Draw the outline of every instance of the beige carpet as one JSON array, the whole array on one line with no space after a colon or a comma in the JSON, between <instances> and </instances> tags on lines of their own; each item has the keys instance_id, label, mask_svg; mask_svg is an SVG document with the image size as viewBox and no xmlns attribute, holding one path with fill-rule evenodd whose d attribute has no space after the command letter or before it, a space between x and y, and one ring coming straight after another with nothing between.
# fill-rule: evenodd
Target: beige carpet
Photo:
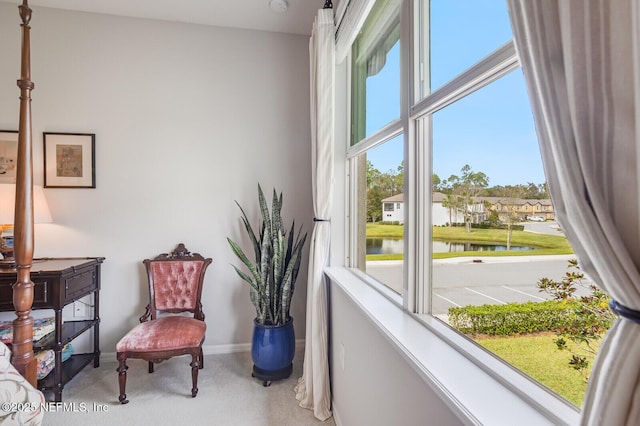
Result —
<instances>
[{"instance_id":1,"label":"beige carpet","mask_svg":"<svg viewBox=\"0 0 640 426\"><path fill-rule=\"evenodd\" d=\"M274 382L268 387L263 387L262 382L251 377L252 364L250 354L245 352L229 354L205 356L204 370L200 370L198 385L199 391L197 398L190 398L191 376L188 357L177 357L156 365L154 374L147 374L147 362L132 359L128 364L127 396L130 402L124 405L118 403L118 381L115 362L102 362L100 367L95 369L90 365L65 386L63 393L63 403L58 412L45 413L44 425L84 426L115 425L259 425L335 425L332 418L324 422L315 419L311 410L299 408L293 389L301 374L303 353L299 351L296 355L293 374L288 379Z\"/></svg>"}]
</instances>

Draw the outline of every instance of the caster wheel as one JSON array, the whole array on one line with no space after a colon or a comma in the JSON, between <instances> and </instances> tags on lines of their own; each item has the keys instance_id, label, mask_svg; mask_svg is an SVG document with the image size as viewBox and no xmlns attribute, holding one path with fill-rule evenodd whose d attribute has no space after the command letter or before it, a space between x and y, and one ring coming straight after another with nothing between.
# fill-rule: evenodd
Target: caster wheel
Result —
<instances>
[{"instance_id":1,"label":"caster wheel","mask_svg":"<svg viewBox=\"0 0 640 426\"><path fill-rule=\"evenodd\" d=\"M270 381L264 381L263 383L263 387L268 387L270 386L272 382Z\"/></svg>"}]
</instances>

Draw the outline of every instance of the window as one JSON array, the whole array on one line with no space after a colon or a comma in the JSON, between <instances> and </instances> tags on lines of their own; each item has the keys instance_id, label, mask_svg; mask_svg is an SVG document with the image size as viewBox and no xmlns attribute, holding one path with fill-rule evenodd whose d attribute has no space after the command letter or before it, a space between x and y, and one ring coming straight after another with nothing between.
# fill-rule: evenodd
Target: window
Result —
<instances>
[{"instance_id":1,"label":"window","mask_svg":"<svg viewBox=\"0 0 640 426\"><path fill-rule=\"evenodd\" d=\"M352 48L352 144L359 142L400 117L400 82L399 33L400 27L399 16L400 0L381 0L376 2Z\"/></svg>"},{"instance_id":2,"label":"window","mask_svg":"<svg viewBox=\"0 0 640 426\"><path fill-rule=\"evenodd\" d=\"M374 6L353 45L351 59L351 147L348 154L352 179L351 190L353 202L351 209L351 239L350 262L351 266L370 275L396 293L402 293L403 283L404 215L399 203L403 198L404 176L403 170L404 152L404 135L400 120L400 0L378 0Z\"/></svg>"},{"instance_id":3,"label":"window","mask_svg":"<svg viewBox=\"0 0 640 426\"><path fill-rule=\"evenodd\" d=\"M353 174L358 182L354 187L356 202L354 208L352 226L354 227L351 266L369 275L396 293L401 294L403 290L404 214L401 208L397 208L395 200L403 198L403 186L404 178L402 170L403 146L403 138L401 134L370 148L351 159Z\"/></svg>"},{"instance_id":4,"label":"window","mask_svg":"<svg viewBox=\"0 0 640 426\"><path fill-rule=\"evenodd\" d=\"M350 208L349 265L396 292L408 310L420 316L434 317L454 328L454 309L466 306L501 306L513 303L540 302L550 298L536 288L539 280L546 277L560 281L567 269L571 248L555 223L537 223L553 217L525 83L517 61L505 2L501 1L479 2L440 0L403 2L401 13L399 1L377 0L354 44L351 54L351 138L347 156L349 163ZM519 341L507 336L508 342L528 346L526 353L555 353L552 339L544 343ZM468 337L510 362L515 362L510 354L467 332ZM517 365L528 375L557 391L552 384L525 365ZM545 215L526 222L528 212L547 211ZM582 398L562 394L578 406ZM402 109L401 100L407 100L406 113ZM552 343L543 352L540 345Z\"/></svg>"}]
</instances>

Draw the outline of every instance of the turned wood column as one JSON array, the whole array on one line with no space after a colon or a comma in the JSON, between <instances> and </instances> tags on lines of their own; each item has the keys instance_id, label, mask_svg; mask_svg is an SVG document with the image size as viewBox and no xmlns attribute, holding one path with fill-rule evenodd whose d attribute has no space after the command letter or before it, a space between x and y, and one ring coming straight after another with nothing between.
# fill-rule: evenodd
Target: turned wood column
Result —
<instances>
[{"instance_id":1,"label":"turned wood column","mask_svg":"<svg viewBox=\"0 0 640 426\"><path fill-rule=\"evenodd\" d=\"M13 287L13 302L17 317L13 322L13 353L12 362L15 367L29 382L35 386L37 381L36 364L33 353L33 319L30 315L34 296L34 286L30 275L33 258L34 242L33 183L31 95L35 83L31 82L30 57L30 23L32 12L28 5L27 0L23 0L23 4L19 6L19 14L21 18L22 39L21 77L17 82L20 92L19 138L18 143L16 194L14 221L14 254L17 272L17 280Z\"/></svg>"}]
</instances>

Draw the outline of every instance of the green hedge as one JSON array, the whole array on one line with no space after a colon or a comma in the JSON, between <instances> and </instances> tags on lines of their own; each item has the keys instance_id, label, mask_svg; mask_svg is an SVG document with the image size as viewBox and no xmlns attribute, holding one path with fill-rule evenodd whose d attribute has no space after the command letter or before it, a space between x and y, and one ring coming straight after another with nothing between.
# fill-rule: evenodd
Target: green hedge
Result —
<instances>
[{"instance_id":1,"label":"green hedge","mask_svg":"<svg viewBox=\"0 0 640 426\"><path fill-rule=\"evenodd\" d=\"M470 228L485 229L502 229L507 230L509 225L503 224L478 223L477 223L472 223ZM519 225L513 224L511 227L512 230L519 231L524 231L524 225ZM450 226L457 227L464 227L467 225L463 223L454 223Z\"/></svg>"},{"instance_id":2,"label":"green hedge","mask_svg":"<svg viewBox=\"0 0 640 426\"><path fill-rule=\"evenodd\" d=\"M448 308L449 320L450 325L465 334L475 334L498 335L502 336L547 331L556 331L568 327L578 319L575 313L577 302L564 303L559 301L551 300L542 302L513 303L504 305L489 305L457 307Z\"/></svg>"}]
</instances>

